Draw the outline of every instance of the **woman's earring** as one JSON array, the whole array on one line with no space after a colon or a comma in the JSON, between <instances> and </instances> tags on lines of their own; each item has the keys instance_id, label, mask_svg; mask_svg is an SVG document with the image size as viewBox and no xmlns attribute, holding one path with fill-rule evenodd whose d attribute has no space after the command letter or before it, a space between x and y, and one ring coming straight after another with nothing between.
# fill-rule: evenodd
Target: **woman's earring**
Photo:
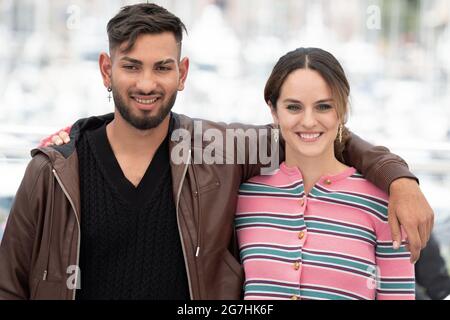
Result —
<instances>
[{"instance_id":1,"label":"woman's earring","mask_svg":"<svg viewBox=\"0 0 450 320\"><path fill-rule=\"evenodd\" d=\"M279 129L277 125L272 131L274 141L276 142L274 143L278 143L279 139Z\"/></svg>"},{"instance_id":2,"label":"woman's earring","mask_svg":"<svg viewBox=\"0 0 450 320\"><path fill-rule=\"evenodd\" d=\"M107 88L107 91L109 92L108 99L110 103L111 100L111 94L112 90L111 86Z\"/></svg>"},{"instance_id":3,"label":"woman's earring","mask_svg":"<svg viewBox=\"0 0 450 320\"><path fill-rule=\"evenodd\" d=\"M339 126L339 131L338 135L339 143L342 143L342 136L343 126L341 123Z\"/></svg>"}]
</instances>

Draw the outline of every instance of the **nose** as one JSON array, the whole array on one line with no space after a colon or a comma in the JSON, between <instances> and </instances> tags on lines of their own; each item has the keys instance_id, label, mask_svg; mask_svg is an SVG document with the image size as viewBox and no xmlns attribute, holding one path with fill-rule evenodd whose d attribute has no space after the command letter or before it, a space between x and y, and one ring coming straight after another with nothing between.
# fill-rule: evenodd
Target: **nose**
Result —
<instances>
[{"instance_id":1,"label":"nose","mask_svg":"<svg viewBox=\"0 0 450 320\"><path fill-rule=\"evenodd\" d=\"M301 121L301 125L307 129L309 129L313 128L317 124L317 120L314 113L313 108L306 108Z\"/></svg>"},{"instance_id":2,"label":"nose","mask_svg":"<svg viewBox=\"0 0 450 320\"><path fill-rule=\"evenodd\" d=\"M141 73L141 75L137 81L136 86L136 88L142 92L142 93L149 94L155 90L158 86L157 78L152 71L146 71Z\"/></svg>"}]
</instances>

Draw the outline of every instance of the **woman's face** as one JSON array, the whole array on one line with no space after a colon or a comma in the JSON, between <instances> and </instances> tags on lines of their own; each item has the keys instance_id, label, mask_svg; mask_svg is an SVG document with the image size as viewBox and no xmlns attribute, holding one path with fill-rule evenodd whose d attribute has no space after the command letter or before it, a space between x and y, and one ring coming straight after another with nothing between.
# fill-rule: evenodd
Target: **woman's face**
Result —
<instances>
[{"instance_id":1,"label":"woman's face","mask_svg":"<svg viewBox=\"0 0 450 320\"><path fill-rule=\"evenodd\" d=\"M276 110L272 109L272 113L275 123L278 123L283 137L286 142L286 148L287 154L313 158L318 157L329 156L334 157L334 141L337 135L339 124L339 120L336 107L336 102L333 98L329 87L319 73L313 70L305 69L297 69L288 76L281 88Z\"/></svg>"}]
</instances>

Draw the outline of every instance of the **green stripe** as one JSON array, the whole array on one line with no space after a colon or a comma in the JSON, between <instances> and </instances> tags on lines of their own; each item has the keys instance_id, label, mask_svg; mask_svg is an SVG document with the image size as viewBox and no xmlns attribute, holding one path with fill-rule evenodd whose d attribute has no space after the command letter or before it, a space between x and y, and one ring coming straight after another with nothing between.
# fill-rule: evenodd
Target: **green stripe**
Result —
<instances>
[{"instance_id":1,"label":"green stripe","mask_svg":"<svg viewBox=\"0 0 450 320\"><path fill-rule=\"evenodd\" d=\"M415 290L415 284L414 282L410 282L404 283L405 282L400 283L386 282L380 282L379 287L380 285L380 289L398 289Z\"/></svg>"},{"instance_id":2,"label":"green stripe","mask_svg":"<svg viewBox=\"0 0 450 320\"><path fill-rule=\"evenodd\" d=\"M300 291L301 290L287 287L272 285L247 285L246 284L245 289L246 294L252 293L265 292L281 293L293 295L298 295Z\"/></svg>"},{"instance_id":3,"label":"green stripe","mask_svg":"<svg viewBox=\"0 0 450 320\"><path fill-rule=\"evenodd\" d=\"M301 296L307 298L316 298L332 300L355 300L353 299L342 295L331 293L318 292L314 291L301 289Z\"/></svg>"},{"instance_id":4,"label":"green stripe","mask_svg":"<svg viewBox=\"0 0 450 320\"><path fill-rule=\"evenodd\" d=\"M321 191L316 188L313 188L310 193L314 196L318 196L330 199L339 200L366 206L376 211L383 216L387 218L387 206L384 206L361 197L349 195L338 193L326 193Z\"/></svg>"},{"instance_id":5,"label":"green stripe","mask_svg":"<svg viewBox=\"0 0 450 320\"><path fill-rule=\"evenodd\" d=\"M299 227L304 226L304 223L302 219L293 219L295 220L290 219L288 220L276 218L260 217L236 217L235 222L236 226L240 226L248 224L260 224L260 223L276 225L284 226Z\"/></svg>"},{"instance_id":6,"label":"green stripe","mask_svg":"<svg viewBox=\"0 0 450 320\"><path fill-rule=\"evenodd\" d=\"M344 233L361 236L372 241L376 241L376 236L368 232L366 232L362 230L356 229L349 227L342 226L331 223L326 223L311 221L306 221L306 225L308 229L311 228L327 231L332 231Z\"/></svg>"},{"instance_id":7,"label":"green stripe","mask_svg":"<svg viewBox=\"0 0 450 320\"><path fill-rule=\"evenodd\" d=\"M303 252L303 259L305 262L308 261L312 261L328 263L333 264L340 266L349 267L360 270L367 273L369 275L370 275L372 270L373 270L373 265L358 262L354 261L350 261L345 259L333 257L311 254Z\"/></svg>"},{"instance_id":8,"label":"green stripe","mask_svg":"<svg viewBox=\"0 0 450 320\"><path fill-rule=\"evenodd\" d=\"M240 191L245 192L267 193L279 194L279 193L295 195L300 195L303 191L304 190L303 185L292 188L286 189L268 186L256 185L245 183L240 186Z\"/></svg>"},{"instance_id":9,"label":"green stripe","mask_svg":"<svg viewBox=\"0 0 450 320\"><path fill-rule=\"evenodd\" d=\"M393 255L398 254L406 253L410 252L406 249L406 246L402 246L397 250L396 250L391 246L377 246L376 249L376 253L383 254Z\"/></svg>"},{"instance_id":10,"label":"green stripe","mask_svg":"<svg viewBox=\"0 0 450 320\"><path fill-rule=\"evenodd\" d=\"M357 172L356 172L351 176L355 176L364 178L365 177L361 174Z\"/></svg>"},{"instance_id":11,"label":"green stripe","mask_svg":"<svg viewBox=\"0 0 450 320\"><path fill-rule=\"evenodd\" d=\"M241 250L241 256L244 257L251 255L270 255L285 258L296 259L301 258L301 253L298 251L286 251L263 248L249 248L251 249L247 249Z\"/></svg>"}]
</instances>

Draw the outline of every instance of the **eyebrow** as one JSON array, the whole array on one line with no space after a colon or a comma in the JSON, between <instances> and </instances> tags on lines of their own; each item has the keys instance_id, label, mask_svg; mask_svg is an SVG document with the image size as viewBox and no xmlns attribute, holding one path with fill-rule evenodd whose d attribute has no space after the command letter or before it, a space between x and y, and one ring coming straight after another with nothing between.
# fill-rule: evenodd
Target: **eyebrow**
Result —
<instances>
[{"instance_id":1,"label":"eyebrow","mask_svg":"<svg viewBox=\"0 0 450 320\"><path fill-rule=\"evenodd\" d=\"M144 65L143 64L140 60L135 59L125 56L126 57L122 57L120 60L128 61L129 62L140 65Z\"/></svg>"},{"instance_id":2,"label":"eyebrow","mask_svg":"<svg viewBox=\"0 0 450 320\"><path fill-rule=\"evenodd\" d=\"M289 98L282 101L285 103L295 103L304 104L300 101L295 99ZM334 100L335 99L329 98L327 99L320 100L315 102L315 104L319 104L329 102L333 102Z\"/></svg>"},{"instance_id":3,"label":"eyebrow","mask_svg":"<svg viewBox=\"0 0 450 320\"><path fill-rule=\"evenodd\" d=\"M128 62L140 65L143 65L143 62L139 60L126 56L124 57L122 57L121 60L128 61ZM166 59L159 61L154 64L157 66L164 65L168 64L175 63L175 60L171 58L167 58L169 59Z\"/></svg>"},{"instance_id":4,"label":"eyebrow","mask_svg":"<svg viewBox=\"0 0 450 320\"><path fill-rule=\"evenodd\" d=\"M327 99L321 100L320 100L315 103L318 104L329 102L334 102L334 99L330 98Z\"/></svg>"},{"instance_id":5,"label":"eyebrow","mask_svg":"<svg viewBox=\"0 0 450 320\"><path fill-rule=\"evenodd\" d=\"M156 62L155 65L164 65L168 64L175 63L175 60L171 58L166 59L161 61Z\"/></svg>"}]
</instances>

